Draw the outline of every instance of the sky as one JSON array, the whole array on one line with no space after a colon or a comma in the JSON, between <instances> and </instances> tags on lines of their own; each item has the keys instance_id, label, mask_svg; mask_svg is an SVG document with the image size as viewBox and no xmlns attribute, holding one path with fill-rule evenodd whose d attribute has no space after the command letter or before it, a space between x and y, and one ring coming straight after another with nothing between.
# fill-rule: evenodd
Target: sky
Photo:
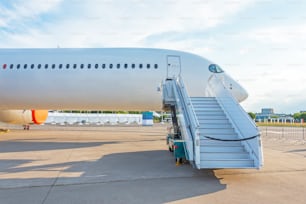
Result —
<instances>
[{"instance_id":1,"label":"sky","mask_svg":"<svg viewBox=\"0 0 306 204\"><path fill-rule=\"evenodd\" d=\"M294 113L306 109L306 0L158 0L37 0L0 0L0 48L65 48L144 47L172 49L185 51L200 55L218 64L248 91L250 97L241 104L247 112L260 112L262 108L273 108L276 113Z\"/></svg>"}]
</instances>

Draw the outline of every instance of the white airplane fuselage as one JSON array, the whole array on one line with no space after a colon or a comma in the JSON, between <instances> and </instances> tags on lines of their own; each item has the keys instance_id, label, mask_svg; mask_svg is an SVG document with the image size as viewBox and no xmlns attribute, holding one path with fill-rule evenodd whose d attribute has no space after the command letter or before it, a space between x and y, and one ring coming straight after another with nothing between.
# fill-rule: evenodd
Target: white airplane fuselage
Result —
<instances>
[{"instance_id":1,"label":"white airplane fuselage","mask_svg":"<svg viewBox=\"0 0 306 204\"><path fill-rule=\"evenodd\" d=\"M209 78L213 73L207 68L213 63L206 59L196 55L184 52L160 49L124 48L84 49L0 49L0 96L1 100L0 109L4 110L17 109L58 109L105 110L162 110L162 97L159 89L163 80L181 75L190 96L205 96L205 89ZM221 74L226 84L230 85L234 96L240 101L244 100L247 96L245 90L223 71Z\"/></svg>"}]
</instances>

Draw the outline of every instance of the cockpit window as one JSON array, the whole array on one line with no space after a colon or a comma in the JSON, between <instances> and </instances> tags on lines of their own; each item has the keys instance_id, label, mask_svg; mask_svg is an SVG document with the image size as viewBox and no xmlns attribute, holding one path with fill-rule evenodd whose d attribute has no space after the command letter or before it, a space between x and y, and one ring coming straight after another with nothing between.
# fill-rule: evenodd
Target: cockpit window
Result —
<instances>
[{"instance_id":1,"label":"cockpit window","mask_svg":"<svg viewBox=\"0 0 306 204\"><path fill-rule=\"evenodd\" d=\"M210 66L209 64L209 71L215 73L223 73L224 72L219 66L215 64L211 64Z\"/></svg>"}]
</instances>

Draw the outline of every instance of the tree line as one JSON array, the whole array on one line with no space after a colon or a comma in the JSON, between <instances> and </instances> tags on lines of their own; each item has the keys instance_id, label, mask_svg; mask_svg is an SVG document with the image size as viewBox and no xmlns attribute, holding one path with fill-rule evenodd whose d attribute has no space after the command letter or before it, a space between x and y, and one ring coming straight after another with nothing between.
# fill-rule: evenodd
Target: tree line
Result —
<instances>
[{"instance_id":1,"label":"tree line","mask_svg":"<svg viewBox=\"0 0 306 204\"><path fill-rule=\"evenodd\" d=\"M306 122L306 112L301 112L303 113L294 113L293 116L294 119L299 120L303 119L304 122Z\"/></svg>"}]
</instances>

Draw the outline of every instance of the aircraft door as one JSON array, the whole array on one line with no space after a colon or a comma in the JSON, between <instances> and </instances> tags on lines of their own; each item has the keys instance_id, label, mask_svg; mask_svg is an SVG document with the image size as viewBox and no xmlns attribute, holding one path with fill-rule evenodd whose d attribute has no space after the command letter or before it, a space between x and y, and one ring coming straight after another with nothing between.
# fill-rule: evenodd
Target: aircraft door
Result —
<instances>
[{"instance_id":1,"label":"aircraft door","mask_svg":"<svg viewBox=\"0 0 306 204\"><path fill-rule=\"evenodd\" d=\"M181 69L180 56L170 55L168 55L167 58L167 77L168 79L172 79L180 75L181 71Z\"/></svg>"}]
</instances>

